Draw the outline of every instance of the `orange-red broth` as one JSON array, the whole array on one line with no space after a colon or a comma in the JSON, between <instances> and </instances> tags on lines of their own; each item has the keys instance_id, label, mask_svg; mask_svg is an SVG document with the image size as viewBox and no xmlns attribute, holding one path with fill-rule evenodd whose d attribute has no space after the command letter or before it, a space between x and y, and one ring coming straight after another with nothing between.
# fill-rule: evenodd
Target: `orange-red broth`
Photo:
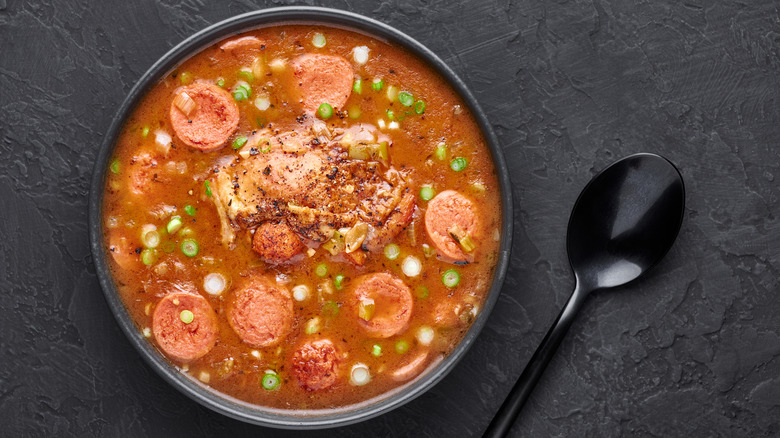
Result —
<instances>
[{"instance_id":1,"label":"orange-red broth","mask_svg":"<svg viewBox=\"0 0 780 438\"><path fill-rule=\"evenodd\" d=\"M341 55L350 61L362 82L362 94L352 93L345 108L358 118L332 116L326 121L330 127L346 127L358 123L388 122L387 109L405 117L399 121L400 129L382 129L393 141L389 151L390 165L403 170L414 194L424 185L432 185L437 193L452 188L472 199L484 229L472 263L458 266L425 254L423 244L433 246L425 231L423 217L427 202L416 196L417 208L412 225L393 240L401 249L400 257L391 261L381 253L371 253L363 267L339 261L321 248L292 265L267 265L252 251L249 232L241 232L232 251L220 242L220 220L203 184L219 157L236 154L229 143L271 121L278 130L295 129L298 113L286 104L288 85L280 74L253 81L253 94L262 89L270 95L272 107L265 111L258 110L250 99L238 103L242 117L237 131L223 149L208 154L185 146L174 137L168 115L175 88L195 79L214 81L224 77L226 89L235 84L240 67L214 45L191 57L153 87L127 121L116 146L112 168L107 177L103 210L106 248L117 243L142 250L142 226L152 223L162 235L155 263L145 266L134 253L124 257L123 268L111 257L112 272L122 298L139 329L154 343L151 315L160 299L179 285L192 288L205 297L219 316L219 337L215 347L203 357L188 363L173 362L184 372L223 393L254 404L284 409L329 409L369 400L402 384L389 376L427 349L426 367L432 365L455 348L484 301L497 257L500 223L497 179L485 142L476 124L458 96L428 65L396 46L348 30L320 26L288 25L247 31L265 42L264 61L293 58L307 52ZM232 292L231 287L251 273L262 273L286 284L288 288L302 284L309 286L309 299L294 303L295 322L288 338L277 346L258 349L243 343L227 323L227 306ZM371 272L388 272L402 279L415 294L412 320L405 331L388 339L368 338L357 324L354 316L341 307L352 290L351 279ZM312 393L299 386L288 364L294 348L308 339L330 338L343 355L339 379L333 387ZM159 161L146 194L138 195L129 190L134 158L147 151ZM180 252L181 234L166 235L165 226L172 215L180 215L199 245L199 253L191 259ZM426 104L421 116L386 96L389 84L411 93ZM203 290L203 278L214 271L223 274L230 282L226 291L216 298ZM363 386L352 386L349 381L350 365L360 362L369 366L372 381ZM402 261L410 254L423 261L422 273L412 279L401 271ZM157 129L173 135L173 147L165 154L154 144ZM271 392L260 385L266 370L276 371L282 383ZM370 48L369 61L363 66L354 63L351 50L358 45ZM434 329L434 340L428 347L420 344L414 335L423 325ZM442 282L442 273L453 268L461 274L458 286L449 289ZM320 316L322 329L316 334L305 334L306 321ZM449 164L454 157L466 157L468 165L463 171L454 171ZM312 37L321 32L328 42L324 48L313 47ZM325 277L315 276L315 266L325 263L329 271ZM385 87L378 92L370 87L374 78L383 78ZM435 156L436 147L443 142L447 147L444 159ZM399 354L394 346L401 340L409 344L408 351ZM337 274L346 277L340 290L333 286ZM186 204L197 208L194 217L184 213ZM372 355L373 345L381 346L381 356Z\"/></svg>"}]
</instances>

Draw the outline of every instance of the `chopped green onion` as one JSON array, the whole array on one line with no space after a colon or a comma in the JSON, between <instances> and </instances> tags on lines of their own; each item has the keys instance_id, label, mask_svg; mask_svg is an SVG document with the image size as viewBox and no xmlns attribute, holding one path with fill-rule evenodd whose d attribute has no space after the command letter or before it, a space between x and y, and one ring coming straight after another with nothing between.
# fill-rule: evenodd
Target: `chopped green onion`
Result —
<instances>
[{"instance_id":1,"label":"chopped green onion","mask_svg":"<svg viewBox=\"0 0 780 438\"><path fill-rule=\"evenodd\" d=\"M454 159L453 159L451 163L451 169L458 172L464 170L467 166L468 163L465 157L458 157Z\"/></svg>"},{"instance_id":2,"label":"chopped green onion","mask_svg":"<svg viewBox=\"0 0 780 438\"><path fill-rule=\"evenodd\" d=\"M352 105L348 110L348 114L351 119L356 119L360 117L362 113L362 111L360 107L356 105Z\"/></svg>"},{"instance_id":3,"label":"chopped green onion","mask_svg":"<svg viewBox=\"0 0 780 438\"><path fill-rule=\"evenodd\" d=\"M150 248L146 248L148 249L144 249L141 253L141 260L143 264L148 266L149 265L153 264L156 260L157 259L155 250Z\"/></svg>"},{"instance_id":4,"label":"chopped green onion","mask_svg":"<svg viewBox=\"0 0 780 438\"><path fill-rule=\"evenodd\" d=\"M209 197L213 196L212 195L212 192L210 186L210 181L206 180L204 183L206 191L206 195Z\"/></svg>"},{"instance_id":5,"label":"chopped green onion","mask_svg":"<svg viewBox=\"0 0 780 438\"><path fill-rule=\"evenodd\" d=\"M327 119L331 117L333 114L333 108L330 104L326 103L322 103L319 107L318 109L318 113L319 117L323 119Z\"/></svg>"},{"instance_id":6,"label":"chopped green onion","mask_svg":"<svg viewBox=\"0 0 780 438\"><path fill-rule=\"evenodd\" d=\"M147 137L150 131L150 128L147 126L145 126L142 131L142 135L144 138Z\"/></svg>"},{"instance_id":7,"label":"chopped green onion","mask_svg":"<svg viewBox=\"0 0 780 438\"><path fill-rule=\"evenodd\" d=\"M384 81L381 79L374 79L371 85L371 86L373 90L378 91L382 89L384 85Z\"/></svg>"},{"instance_id":8,"label":"chopped green onion","mask_svg":"<svg viewBox=\"0 0 780 438\"><path fill-rule=\"evenodd\" d=\"M397 245L392 243L385 246L384 250L384 254L389 260L393 260L397 259L400 254L400 247Z\"/></svg>"},{"instance_id":9,"label":"chopped green onion","mask_svg":"<svg viewBox=\"0 0 780 438\"><path fill-rule=\"evenodd\" d=\"M377 357L381 356L382 352L382 349L380 345L378 344L374 344L372 347L371 354L376 357Z\"/></svg>"},{"instance_id":10,"label":"chopped green onion","mask_svg":"<svg viewBox=\"0 0 780 438\"><path fill-rule=\"evenodd\" d=\"M193 322L194 318L194 313L189 310L184 309L186 310L182 310L179 316L181 321L186 324Z\"/></svg>"},{"instance_id":11,"label":"chopped green onion","mask_svg":"<svg viewBox=\"0 0 780 438\"><path fill-rule=\"evenodd\" d=\"M443 143L439 143L437 147L435 152L435 156L440 160L444 160L446 158L447 152L447 148L446 144L442 142Z\"/></svg>"},{"instance_id":12,"label":"chopped green onion","mask_svg":"<svg viewBox=\"0 0 780 438\"><path fill-rule=\"evenodd\" d=\"M337 290L341 290L343 286L343 283L346 278L344 275L338 274L334 279L334 284Z\"/></svg>"},{"instance_id":13,"label":"chopped green onion","mask_svg":"<svg viewBox=\"0 0 780 438\"><path fill-rule=\"evenodd\" d=\"M425 110L425 102L421 100L419 100L415 103L414 108L415 113L419 114L423 114Z\"/></svg>"},{"instance_id":14,"label":"chopped green onion","mask_svg":"<svg viewBox=\"0 0 780 438\"><path fill-rule=\"evenodd\" d=\"M370 382L371 378L370 372L368 368L365 364L359 363L353 366L350 375L350 383L355 386L361 386L365 385Z\"/></svg>"},{"instance_id":15,"label":"chopped green onion","mask_svg":"<svg viewBox=\"0 0 780 438\"><path fill-rule=\"evenodd\" d=\"M262 379L262 384L263 388L270 391L275 389L280 385L280 380L276 373L270 372L264 375Z\"/></svg>"},{"instance_id":16,"label":"chopped green onion","mask_svg":"<svg viewBox=\"0 0 780 438\"><path fill-rule=\"evenodd\" d=\"M162 248L165 253L172 253L175 249L175 243L171 241L164 242Z\"/></svg>"},{"instance_id":17,"label":"chopped green onion","mask_svg":"<svg viewBox=\"0 0 780 438\"><path fill-rule=\"evenodd\" d=\"M391 102L395 101L398 96L398 88L392 85L391 85L387 87L386 93L387 99Z\"/></svg>"},{"instance_id":18,"label":"chopped green onion","mask_svg":"<svg viewBox=\"0 0 780 438\"><path fill-rule=\"evenodd\" d=\"M362 93L362 79L358 77L358 78L355 79L353 85L353 92L360 94Z\"/></svg>"},{"instance_id":19,"label":"chopped green onion","mask_svg":"<svg viewBox=\"0 0 780 438\"><path fill-rule=\"evenodd\" d=\"M181 84L186 85L192 82L193 78L191 73L187 72L183 72L179 74L179 77Z\"/></svg>"},{"instance_id":20,"label":"chopped green onion","mask_svg":"<svg viewBox=\"0 0 780 438\"><path fill-rule=\"evenodd\" d=\"M326 44L326 40L325 36L321 33L317 32L318 33L315 33L312 39L312 43L314 47L319 48L323 48Z\"/></svg>"},{"instance_id":21,"label":"chopped green onion","mask_svg":"<svg viewBox=\"0 0 780 438\"><path fill-rule=\"evenodd\" d=\"M159 233L155 230L149 230L144 233L142 237L142 241L147 248L155 248L159 245L160 241L160 237Z\"/></svg>"},{"instance_id":22,"label":"chopped green onion","mask_svg":"<svg viewBox=\"0 0 780 438\"><path fill-rule=\"evenodd\" d=\"M453 269L448 269L442 276L442 281L445 286L449 288L453 288L457 286L460 280L460 276L458 272Z\"/></svg>"},{"instance_id":23,"label":"chopped green onion","mask_svg":"<svg viewBox=\"0 0 780 438\"><path fill-rule=\"evenodd\" d=\"M328 317L336 317L339 311L339 306L337 302L332 301L328 301L323 305L322 310L324 315Z\"/></svg>"},{"instance_id":24,"label":"chopped green onion","mask_svg":"<svg viewBox=\"0 0 780 438\"><path fill-rule=\"evenodd\" d=\"M394 120L394 112L392 110L388 109L387 111L386 109L386 113L389 120Z\"/></svg>"},{"instance_id":25,"label":"chopped green onion","mask_svg":"<svg viewBox=\"0 0 780 438\"><path fill-rule=\"evenodd\" d=\"M236 101L240 101L248 98L251 94L251 88L247 82L239 81L235 87L233 91L233 96Z\"/></svg>"},{"instance_id":26,"label":"chopped green onion","mask_svg":"<svg viewBox=\"0 0 780 438\"><path fill-rule=\"evenodd\" d=\"M185 256L189 257L193 257L197 255L199 251L199 247L197 243L194 239L185 239L181 245L181 249Z\"/></svg>"},{"instance_id":27,"label":"chopped green onion","mask_svg":"<svg viewBox=\"0 0 780 438\"><path fill-rule=\"evenodd\" d=\"M183 225L183 223L181 218L179 215L171 217L166 227L168 234L175 234Z\"/></svg>"},{"instance_id":28,"label":"chopped green onion","mask_svg":"<svg viewBox=\"0 0 780 438\"><path fill-rule=\"evenodd\" d=\"M429 293L428 287L420 285L422 286L418 286L415 290L415 295L417 298L424 299L428 297Z\"/></svg>"},{"instance_id":29,"label":"chopped green onion","mask_svg":"<svg viewBox=\"0 0 780 438\"><path fill-rule=\"evenodd\" d=\"M218 78L216 82L216 86L217 85L222 88L224 88L225 84L225 80L222 78Z\"/></svg>"},{"instance_id":30,"label":"chopped green onion","mask_svg":"<svg viewBox=\"0 0 780 438\"><path fill-rule=\"evenodd\" d=\"M238 136L234 141L232 147L237 150L241 148L245 145L248 140L248 138L244 136Z\"/></svg>"},{"instance_id":31,"label":"chopped green onion","mask_svg":"<svg viewBox=\"0 0 780 438\"><path fill-rule=\"evenodd\" d=\"M237 75L248 82L253 82L254 80L254 75L251 70L247 69L243 69L239 71Z\"/></svg>"},{"instance_id":32,"label":"chopped green onion","mask_svg":"<svg viewBox=\"0 0 780 438\"><path fill-rule=\"evenodd\" d=\"M188 215L193 216L196 214L196 208L191 205L185 205L184 210Z\"/></svg>"},{"instance_id":33,"label":"chopped green onion","mask_svg":"<svg viewBox=\"0 0 780 438\"><path fill-rule=\"evenodd\" d=\"M420 190L420 198L425 201L429 201L433 198L435 194L435 190L430 186L423 186Z\"/></svg>"},{"instance_id":34,"label":"chopped green onion","mask_svg":"<svg viewBox=\"0 0 780 438\"><path fill-rule=\"evenodd\" d=\"M185 238L193 235L194 233L194 231L189 227L184 227L179 233L180 236Z\"/></svg>"},{"instance_id":35,"label":"chopped green onion","mask_svg":"<svg viewBox=\"0 0 780 438\"><path fill-rule=\"evenodd\" d=\"M305 333L310 335L319 332L320 328L320 319L319 317L315 317L306 322L305 327Z\"/></svg>"},{"instance_id":36,"label":"chopped green onion","mask_svg":"<svg viewBox=\"0 0 780 438\"><path fill-rule=\"evenodd\" d=\"M322 277L326 276L328 271L327 267L324 263L316 266L315 270L315 274L320 277Z\"/></svg>"},{"instance_id":37,"label":"chopped green onion","mask_svg":"<svg viewBox=\"0 0 780 438\"><path fill-rule=\"evenodd\" d=\"M420 344L425 346L429 346L433 340L435 336L435 332L431 327L427 326L421 326L417 331L415 335L416 338Z\"/></svg>"},{"instance_id":38,"label":"chopped green onion","mask_svg":"<svg viewBox=\"0 0 780 438\"><path fill-rule=\"evenodd\" d=\"M395 345L395 350L398 354L402 354L406 353L409 349L409 347L410 347L408 342L404 340L399 340Z\"/></svg>"},{"instance_id":39,"label":"chopped green onion","mask_svg":"<svg viewBox=\"0 0 780 438\"><path fill-rule=\"evenodd\" d=\"M403 91L398 94L398 99L401 104L405 106L411 106L414 102L414 98L412 94L408 92L404 91Z\"/></svg>"},{"instance_id":40,"label":"chopped green onion","mask_svg":"<svg viewBox=\"0 0 780 438\"><path fill-rule=\"evenodd\" d=\"M114 159L111 163L110 165L110 169L112 173L117 174L120 172L120 163L118 159Z\"/></svg>"},{"instance_id":41,"label":"chopped green onion","mask_svg":"<svg viewBox=\"0 0 780 438\"><path fill-rule=\"evenodd\" d=\"M271 151L271 145L269 140L265 138L261 138L259 142L258 143L260 146L260 152L265 153L267 153Z\"/></svg>"}]
</instances>

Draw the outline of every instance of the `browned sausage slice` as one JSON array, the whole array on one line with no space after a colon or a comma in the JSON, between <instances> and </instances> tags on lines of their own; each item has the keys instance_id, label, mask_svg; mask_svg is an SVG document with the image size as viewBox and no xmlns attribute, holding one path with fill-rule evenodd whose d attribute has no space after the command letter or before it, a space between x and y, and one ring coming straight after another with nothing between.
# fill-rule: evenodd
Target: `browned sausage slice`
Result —
<instances>
[{"instance_id":1,"label":"browned sausage slice","mask_svg":"<svg viewBox=\"0 0 780 438\"><path fill-rule=\"evenodd\" d=\"M303 250L304 246L302 241L285 222L276 223L268 222L263 222L255 231L252 243L252 249L262 257L266 262L278 264L288 261Z\"/></svg>"},{"instance_id":2,"label":"browned sausage slice","mask_svg":"<svg viewBox=\"0 0 780 438\"><path fill-rule=\"evenodd\" d=\"M189 361L200 358L209 352L215 345L218 335L218 323L216 314L205 298L199 295L179 292L167 295L158 303L153 315L153 334L159 346L168 356L181 361ZM182 315L184 311L191 312L192 318L191 322L186 322L188 314Z\"/></svg>"},{"instance_id":3,"label":"browned sausage slice","mask_svg":"<svg viewBox=\"0 0 780 438\"><path fill-rule=\"evenodd\" d=\"M351 93L353 85L354 75L351 65L344 57L316 54L304 54L295 59L293 63L295 82L305 112L315 113L321 104L328 103L334 108L341 108L345 104Z\"/></svg>"},{"instance_id":4,"label":"browned sausage slice","mask_svg":"<svg viewBox=\"0 0 780 438\"><path fill-rule=\"evenodd\" d=\"M353 304L358 323L370 336L382 338L390 337L402 331L407 325L412 315L413 301L410 289L399 279L387 273L374 273L356 279L357 286L354 292ZM361 317L360 312L361 302L365 309L370 309L364 316L369 316L367 320Z\"/></svg>"},{"instance_id":5,"label":"browned sausage slice","mask_svg":"<svg viewBox=\"0 0 780 438\"><path fill-rule=\"evenodd\" d=\"M284 339L290 332L293 321L293 305L289 292L285 287L278 285L267 279L258 276L252 278L236 291L230 307L228 321L232 328L245 343L259 347L265 347L275 345Z\"/></svg>"},{"instance_id":6,"label":"browned sausage slice","mask_svg":"<svg viewBox=\"0 0 780 438\"><path fill-rule=\"evenodd\" d=\"M198 81L176 91L177 95L184 92L196 105L187 116L172 100L170 111L170 120L177 137L188 146L203 151L209 151L221 148L237 128L239 121L239 110L229 93L216 85L202 81Z\"/></svg>"},{"instance_id":7,"label":"browned sausage slice","mask_svg":"<svg viewBox=\"0 0 780 438\"><path fill-rule=\"evenodd\" d=\"M470 256L464 252L461 246L450 234L450 229L456 225L474 239L479 230L478 221L473 204L468 198L453 190L448 190L440 193L429 201L425 216L425 223L427 232L431 240L441 254L456 261L464 261L469 260Z\"/></svg>"},{"instance_id":8,"label":"browned sausage slice","mask_svg":"<svg viewBox=\"0 0 780 438\"><path fill-rule=\"evenodd\" d=\"M306 390L313 391L325 389L331 386L337 381L340 365L337 349L331 341L327 339L321 339L304 344L293 354L292 361L293 371L300 385Z\"/></svg>"}]
</instances>

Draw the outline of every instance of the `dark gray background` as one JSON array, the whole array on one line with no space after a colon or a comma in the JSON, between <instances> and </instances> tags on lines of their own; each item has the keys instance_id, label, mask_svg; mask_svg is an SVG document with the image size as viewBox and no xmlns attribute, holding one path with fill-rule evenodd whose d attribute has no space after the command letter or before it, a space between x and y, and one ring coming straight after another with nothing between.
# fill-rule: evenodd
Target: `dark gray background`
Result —
<instances>
[{"instance_id":1,"label":"dark gray background","mask_svg":"<svg viewBox=\"0 0 780 438\"><path fill-rule=\"evenodd\" d=\"M780 154L776 146L780 133L780 5L775 1L636 0L358 1L308 2L358 12L391 24L422 42L444 59L470 86L498 133L511 171L516 204L515 241L508 279L488 325L460 365L430 392L396 411L358 425L319 434L350 436L479 436L567 298L573 285L565 254L564 237L569 211L578 193L594 173L621 156L641 151L662 153L679 166L687 184L687 210L680 237L670 253L650 276L625 290L597 295L585 306L512 432L519 436L777 436L780 432L780 306L778 288ZM206 410L169 387L145 365L120 331L102 296L87 245L87 196L94 158L111 118L131 86L156 59L193 32L235 14L272 5L261 2L81 0L35 2L0 0L0 415L4 435L152 436L265 435L276 431L240 423Z\"/></svg>"}]
</instances>

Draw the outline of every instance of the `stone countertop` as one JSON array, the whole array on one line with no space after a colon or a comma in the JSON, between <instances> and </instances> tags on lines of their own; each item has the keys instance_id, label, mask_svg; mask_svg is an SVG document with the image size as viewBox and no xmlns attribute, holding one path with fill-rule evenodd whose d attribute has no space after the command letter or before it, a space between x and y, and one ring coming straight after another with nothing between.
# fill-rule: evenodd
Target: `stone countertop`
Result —
<instances>
[{"instance_id":1,"label":"stone countertop","mask_svg":"<svg viewBox=\"0 0 780 438\"><path fill-rule=\"evenodd\" d=\"M681 234L668 256L648 277L622 290L596 294L585 306L514 427L512 436L778 436L780 429L780 299L778 295L780 136L780 8L775 1L472 0L306 2L349 10L380 19L419 40L445 60L474 92L500 138L511 171L515 203L515 238L509 274L497 306L482 334L456 369L428 393L389 414L346 428L311 433L316 436L480 436L574 287L563 246L568 214L579 191L597 171L619 157L642 151L661 153L679 166L687 184L687 208ZM102 296L88 246L87 197L94 158L112 117L128 90L155 60L188 35L232 15L285 2L174 0L144 1L46 1L0 0L0 303L0 415L7 436L179 436L304 435L248 425L211 412L177 392L147 367L120 331Z\"/></svg>"}]
</instances>

